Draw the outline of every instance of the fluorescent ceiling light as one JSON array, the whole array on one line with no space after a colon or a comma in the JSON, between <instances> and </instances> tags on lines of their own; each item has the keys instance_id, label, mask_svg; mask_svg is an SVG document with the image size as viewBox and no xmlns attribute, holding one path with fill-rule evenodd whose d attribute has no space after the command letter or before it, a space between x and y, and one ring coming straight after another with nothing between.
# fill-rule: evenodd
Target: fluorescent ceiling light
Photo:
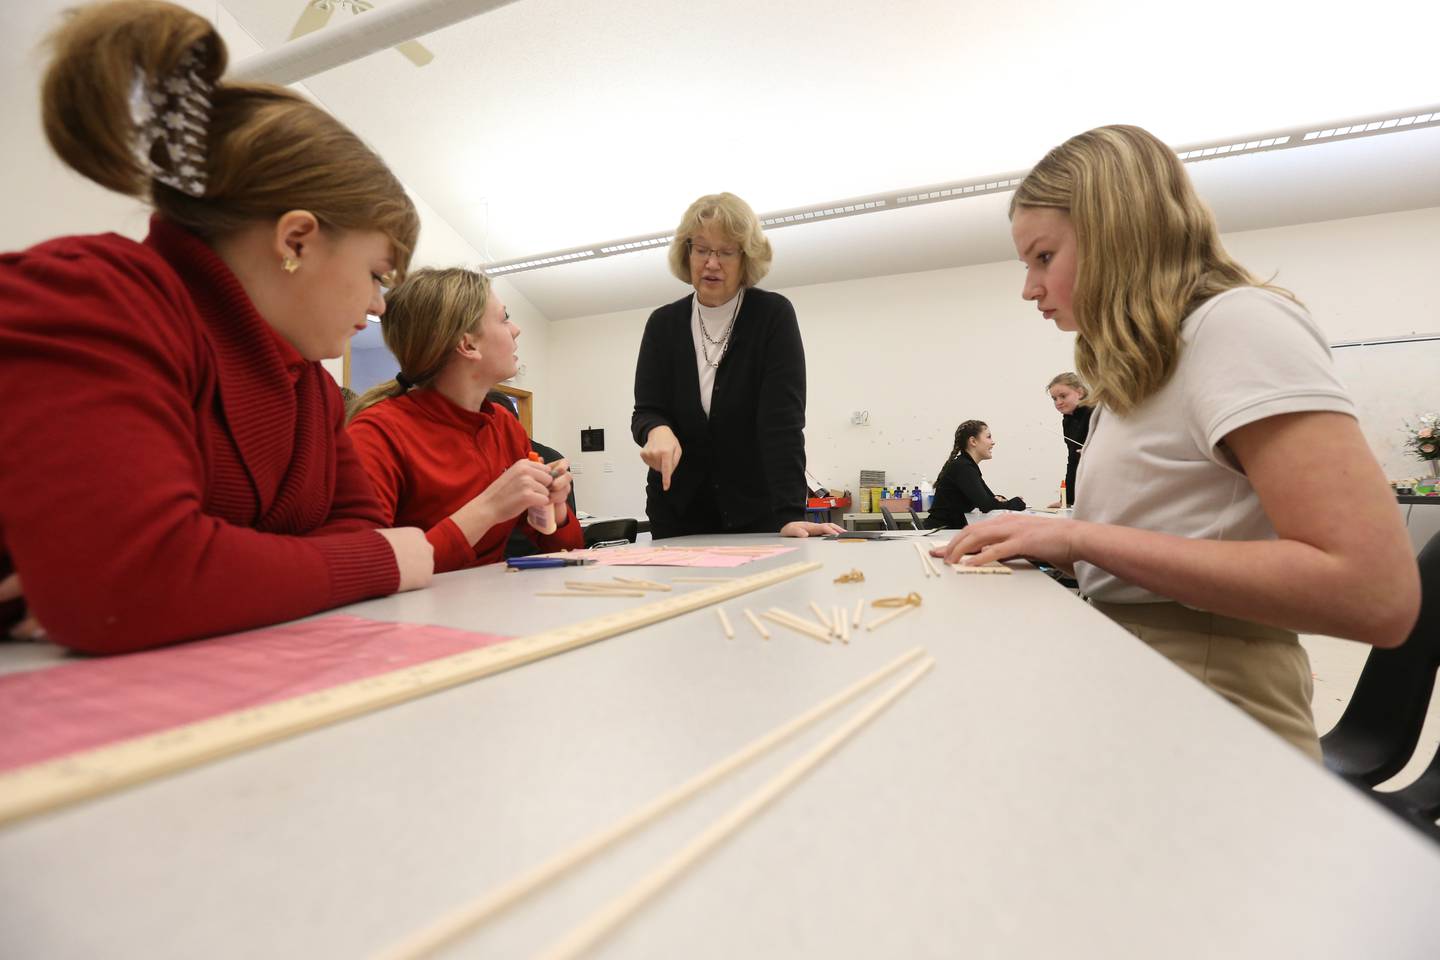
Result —
<instances>
[{"instance_id":1,"label":"fluorescent ceiling light","mask_svg":"<svg viewBox=\"0 0 1440 960\"><path fill-rule=\"evenodd\" d=\"M1440 106L1359 118L1323 125L1310 125L1183 146L1175 150L1182 161L1188 163L1287 149L1294 149L1329 142L1389 134L1440 125ZM770 213L760 217L763 226L770 229L877 212L922 204L948 201L1013 190L1029 171L1018 171L914 189L903 190ZM599 259L667 245L673 240L673 232L664 232L598 243L480 265L491 276L510 275L583 259Z\"/></svg>"}]
</instances>

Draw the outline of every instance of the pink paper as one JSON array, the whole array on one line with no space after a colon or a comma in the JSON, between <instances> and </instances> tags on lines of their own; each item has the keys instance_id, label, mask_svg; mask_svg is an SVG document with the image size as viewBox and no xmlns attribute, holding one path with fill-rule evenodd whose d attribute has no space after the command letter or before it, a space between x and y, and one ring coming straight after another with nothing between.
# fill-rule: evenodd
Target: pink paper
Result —
<instances>
[{"instance_id":1,"label":"pink paper","mask_svg":"<svg viewBox=\"0 0 1440 960\"><path fill-rule=\"evenodd\" d=\"M334 616L182 644L140 653L74 662L0 677L0 772L236 711L298 696L512 639L435 626L375 621L353 616Z\"/></svg>"},{"instance_id":2,"label":"pink paper","mask_svg":"<svg viewBox=\"0 0 1440 960\"><path fill-rule=\"evenodd\" d=\"M705 547L689 548L667 547L618 547L579 551L564 551L545 555L560 557L582 557L598 566L659 566L705 568L735 568L757 560L768 559L793 551L798 548L787 546L766 547Z\"/></svg>"}]
</instances>

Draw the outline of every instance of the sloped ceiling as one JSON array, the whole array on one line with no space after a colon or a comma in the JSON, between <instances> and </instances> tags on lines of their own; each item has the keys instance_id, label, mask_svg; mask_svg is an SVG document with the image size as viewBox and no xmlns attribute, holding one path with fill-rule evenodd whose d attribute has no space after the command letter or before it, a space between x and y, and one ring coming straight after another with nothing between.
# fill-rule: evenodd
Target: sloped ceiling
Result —
<instances>
[{"instance_id":1,"label":"sloped ceiling","mask_svg":"<svg viewBox=\"0 0 1440 960\"><path fill-rule=\"evenodd\" d=\"M1136 122L1178 145L1440 102L1434 51L1440 3L1379 4L1365 9L1233 0L1186 6L1115 0L1084 3L735 1L706 5L648 0L604 4L577 0L523 0L422 39L437 59L419 69L389 49L306 80L309 90L376 147L402 178L486 258L499 260L670 228L698 194L731 189L761 212L1025 168L1067 135L1104 122ZM1197 183L1227 232L1440 204L1440 131L1432 129L1190 165ZM778 257L768 285L791 286L1010 258L1004 196L989 196L771 231ZM665 271L661 252L648 252L519 274L510 279L551 320L653 305L685 292ZM227 11L266 48L285 42L304 0L223 0Z\"/></svg>"}]
</instances>

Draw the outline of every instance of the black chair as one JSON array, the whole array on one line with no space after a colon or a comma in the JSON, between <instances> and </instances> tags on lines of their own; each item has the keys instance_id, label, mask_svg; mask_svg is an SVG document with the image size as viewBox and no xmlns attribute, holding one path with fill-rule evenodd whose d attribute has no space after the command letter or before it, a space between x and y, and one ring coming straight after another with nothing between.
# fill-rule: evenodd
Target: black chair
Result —
<instances>
[{"instance_id":1,"label":"black chair","mask_svg":"<svg viewBox=\"0 0 1440 960\"><path fill-rule=\"evenodd\" d=\"M881 506L880 511L882 518L883 525L885 530L898 530L898 525L891 512L888 508Z\"/></svg>"},{"instance_id":2,"label":"black chair","mask_svg":"<svg viewBox=\"0 0 1440 960\"><path fill-rule=\"evenodd\" d=\"M916 511L912 510L909 513L913 529L918 531L924 528L921 520Z\"/></svg>"},{"instance_id":3,"label":"black chair","mask_svg":"<svg viewBox=\"0 0 1440 960\"><path fill-rule=\"evenodd\" d=\"M1435 823L1440 814L1440 751L1417 781L1399 791L1381 792L1370 789L1394 776L1410 761L1423 727L1440 665L1440 533L1433 536L1418 556L1422 588L1422 604L1419 619L1404 645L1391 650L1371 649L1351 700L1336 727L1320 739L1325 766L1439 841L1440 832Z\"/></svg>"},{"instance_id":4,"label":"black chair","mask_svg":"<svg viewBox=\"0 0 1440 960\"><path fill-rule=\"evenodd\" d=\"M624 540L634 544L638 538L638 521L634 519L616 519L601 521L591 524L584 529L584 540L586 547L591 547L598 543L614 542Z\"/></svg>"}]
</instances>

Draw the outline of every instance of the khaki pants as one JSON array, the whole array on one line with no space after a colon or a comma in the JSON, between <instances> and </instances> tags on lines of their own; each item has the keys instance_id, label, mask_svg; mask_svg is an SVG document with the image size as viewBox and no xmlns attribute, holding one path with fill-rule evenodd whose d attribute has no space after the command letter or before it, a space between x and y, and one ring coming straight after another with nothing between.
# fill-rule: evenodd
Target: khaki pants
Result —
<instances>
[{"instance_id":1,"label":"khaki pants","mask_svg":"<svg viewBox=\"0 0 1440 960\"><path fill-rule=\"evenodd\" d=\"M1146 604L1120 604L1091 601L1093 606L1311 758L1321 761L1321 752L1310 706L1313 693L1313 677L1307 654L1294 632L1194 610L1173 602Z\"/></svg>"}]
</instances>

